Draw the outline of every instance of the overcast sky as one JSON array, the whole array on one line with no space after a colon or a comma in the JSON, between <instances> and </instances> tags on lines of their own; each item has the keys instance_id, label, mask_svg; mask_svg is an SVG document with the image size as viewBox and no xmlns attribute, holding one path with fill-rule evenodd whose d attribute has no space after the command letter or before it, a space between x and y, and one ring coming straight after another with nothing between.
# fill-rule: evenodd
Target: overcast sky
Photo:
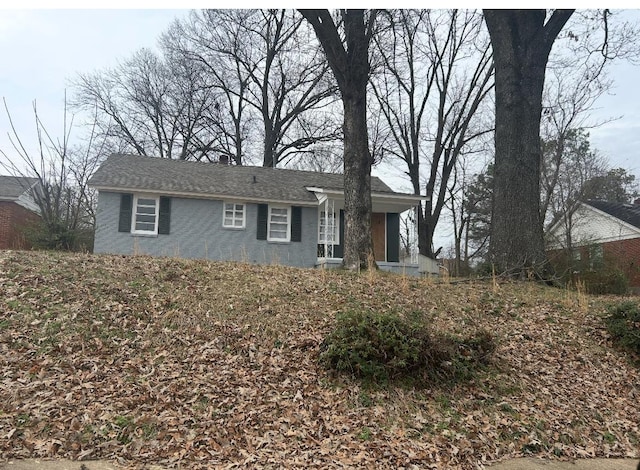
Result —
<instances>
[{"instance_id":1,"label":"overcast sky","mask_svg":"<svg viewBox=\"0 0 640 470\"><path fill-rule=\"evenodd\" d=\"M39 112L50 132L60 136L62 132L62 114L65 89L69 87L69 80L80 72L88 72L114 65L142 47L155 47L158 36L165 30L174 18L186 15L187 10L125 10L121 9L103 10L51 10L34 9L30 10L0 10L0 55L3 64L0 68L0 96L5 98L21 137L27 142L35 140L32 103L36 99ZM640 86L640 67L624 63L616 65L610 70L616 84L610 95L601 98L595 113L601 120L618 115L622 118L591 131L593 146L610 159L612 166L623 166L640 177ZM6 136L9 126L4 110L0 110L0 148L10 155L12 150ZM627 12L640 20L640 9Z\"/></svg>"},{"instance_id":2,"label":"overcast sky","mask_svg":"<svg viewBox=\"0 0 640 470\"><path fill-rule=\"evenodd\" d=\"M186 10L0 10L0 56L4 60L0 70L0 94L5 100L22 140L33 141L35 137L33 121L33 101L37 101L37 108L48 131L61 136L65 89L71 95L69 80L79 73L90 72L115 65L142 47L155 47L158 37L176 17L186 15ZM12 149L6 137L10 125L3 108L0 113L0 147L8 155Z\"/></svg>"}]
</instances>

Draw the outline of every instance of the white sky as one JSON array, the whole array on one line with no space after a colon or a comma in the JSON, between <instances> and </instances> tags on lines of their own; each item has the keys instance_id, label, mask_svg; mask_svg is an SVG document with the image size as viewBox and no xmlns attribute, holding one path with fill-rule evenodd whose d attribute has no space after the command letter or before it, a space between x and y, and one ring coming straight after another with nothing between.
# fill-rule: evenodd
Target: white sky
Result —
<instances>
[{"instance_id":1,"label":"white sky","mask_svg":"<svg viewBox=\"0 0 640 470\"><path fill-rule=\"evenodd\" d=\"M38 9L51 3L37 0L24 0L18 5L10 2L2 8L32 8L23 10L13 9L0 10L0 97L5 98L19 134L24 141L35 145L35 131L32 104L36 99L39 113L47 129L55 135L61 136L65 88L71 96L69 80L79 72L89 72L115 65L142 47L154 47L159 36L175 18L185 16L189 10L153 9L123 9L131 6L144 7L153 2L137 0L125 3L120 0L108 5L113 9L73 10L75 2L55 2L56 10ZM594 116L603 120L617 115L621 118L591 131L592 145L608 158L612 166L625 168L640 178L640 66L623 63L612 66L610 73L616 84L610 94L600 99ZM9 122L0 102L0 149L10 155L14 152L7 138ZM395 190L409 191L409 186L392 177L388 182ZM222 5L189 2L181 7L213 7ZM640 10L631 10L626 13L640 21ZM444 6L436 2L428 7ZM489 6L500 6L491 4L501 2L489 1ZM99 1L95 5L104 6L105 2ZM269 5L282 7L299 5ZM165 5L156 1L153 6ZM0 173L7 173L1 167Z\"/></svg>"},{"instance_id":2,"label":"white sky","mask_svg":"<svg viewBox=\"0 0 640 470\"><path fill-rule=\"evenodd\" d=\"M28 141L33 135L33 119L32 102L36 99L39 112L52 132L62 129L62 113L65 89L70 89L69 80L80 72L89 72L114 65L142 47L154 47L158 37L168 26L174 18L184 16L188 10L157 9L153 10L117 9L76 10L67 8L54 10L35 9L27 10L0 10L0 55L3 64L0 68L0 97L5 98L22 138ZM640 177L640 159L638 155L640 146L640 66L623 63L612 66L611 73L616 83L611 94L600 99L596 115L602 119L618 116L622 118L591 131L593 146L610 159L613 166L621 166L630 170ZM0 108L0 148L8 153L12 150L7 141L8 122L4 110ZM46 2L29 0L25 5L24 1L19 5L36 6ZM628 13L640 21L640 10L632 10ZM148 3L137 0L131 4L138 6ZM127 4L119 0L116 4L120 8ZM56 2L57 5L70 6L64 2ZM189 4L188 7L204 5Z\"/></svg>"},{"instance_id":3,"label":"white sky","mask_svg":"<svg viewBox=\"0 0 640 470\"><path fill-rule=\"evenodd\" d=\"M65 89L71 97L70 80L79 72L90 72L115 65L142 47L155 47L158 37L176 17L186 14L185 10L68 10L0 10L0 54L3 64L0 68L0 96L5 98L20 137L25 141L35 141L33 101L37 102L38 111L49 132L61 136ZM0 109L0 147L7 155L13 152L6 136L9 129L9 123L5 111Z\"/></svg>"}]
</instances>

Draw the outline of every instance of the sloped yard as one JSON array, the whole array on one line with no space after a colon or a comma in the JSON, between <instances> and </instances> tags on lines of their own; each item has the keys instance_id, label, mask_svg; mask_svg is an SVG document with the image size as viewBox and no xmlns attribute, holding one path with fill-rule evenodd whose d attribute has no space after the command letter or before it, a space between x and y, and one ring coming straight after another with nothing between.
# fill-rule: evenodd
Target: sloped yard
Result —
<instances>
[{"instance_id":1,"label":"sloped yard","mask_svg":"<svg viewBox=\"0 0 640 470\"><path fill-rule=\"evenodd\" d=\"M153 463L184 468L345 468L349 467L475 469L491 461L522 455L546 455L554 458L636 456L640 445L640 372L624 354L612 348L600 318L607 303L617 299L594 298L531 284L468 283L454 285L391 275L316 271L280 267L132 257L0 252L0 459L53 456L81 459L113 459L132 467ZM335 313L351 309L394 309L401 313L420 312L435 331L464 334L485 328L494 333L498 347L488 368L479 372L471 382L418 390L392 387L365 388L349 378L334 376L317 365L320 346L335 321Z\"/></svg>"}]
</instances>

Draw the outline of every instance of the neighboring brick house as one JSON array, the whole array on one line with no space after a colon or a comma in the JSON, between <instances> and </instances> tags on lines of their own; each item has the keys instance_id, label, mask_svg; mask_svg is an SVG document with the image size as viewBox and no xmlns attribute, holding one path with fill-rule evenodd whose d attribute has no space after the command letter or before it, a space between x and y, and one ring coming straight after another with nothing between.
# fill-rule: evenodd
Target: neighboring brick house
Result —
<instances>
[{"instance_id":1,"label":"neighboring brick house","mask_svg":"<svg viewBox=\"0 0 640 470\"><path fill-rule=\"evenodd\" d=\"M0 249L26 249L31 248L24 235L24 230L25 226L38 220L39 219L38 210L30 195L32 189L39 181L35 178L8 176L0 176Z\"/></svg>"},{"instance_id":2,"label":"neighboring brick house","mask_svg":"<svg viewBox=\"0 0 640 470\"><path fill-rule=\"evenodd\" d=\"M640 288L640 198L632 204L626 204L596 200L588 200L577 205L572 214L570 224L571 242L574 260L579 260L593 269L597 269L599 263L606 263L619 269L627 276L630 287L637 292ZM549 232L549 240L550 255L552 259L566 248L568 239L567 234L567 223L560 220L553 225Z\"/></svg>"},{"instance_id":3,"label":"neighboring brick house","mask_svg":"<svg viewBox=\"0 0 640 470\"><path fill-rule=\"evenodd\" d=\"M302 267L326 266L331 267L341 264L344 250L344 175L283 169L173 160L160 158L115 154L107 158L88 182L98 191L94 253L137 254L243 261L261 264L274 263ZM372 235L375 259L380 269L418 274L420 265L405 262L400 257L400 214L417 206L423 197L395 192L377 177L371 177Z\"/></svg>"}]
</instances>

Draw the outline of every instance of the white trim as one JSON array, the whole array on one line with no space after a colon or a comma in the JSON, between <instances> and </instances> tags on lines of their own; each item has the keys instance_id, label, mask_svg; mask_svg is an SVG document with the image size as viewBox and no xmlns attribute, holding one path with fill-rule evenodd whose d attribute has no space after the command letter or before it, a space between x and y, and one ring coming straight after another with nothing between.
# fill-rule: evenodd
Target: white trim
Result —
<instances>
[{"instance_id":1,"label":"white trim","mask_svg":"<svg viewBox=\"0 0 640 470\"><path fill-rule=\"evenodd\" d=\"M639 234L640 236L640 228L626 222L625 221L606 212L596 208L587 203L579 202L577 206L573 211L574 214L581 206L597 214L601 215L610 220L621 225L626 228ZM551 235L553 235L555 231L565 229L562 225L563 219L561 218L557 221L549 228L548 233ZM618 238L614 238L606 239L606 241L612 241L628 239L634 238L636 237L624 237Z\"/></svg>"},{"instance_id":2,"label":"white trim","mask_svg":"<svg viewBox=\"0 0 640 470\"><path fill-rule=\"evenodd\" d=\"M588 224L592 224L594 219L601 217L606 224L611 224L619 233L612 235L613 231L606 236L603 234L584 237L572 240L572 245L575 247L587 246L596 243L607 243L640 238L640 229L629 223L604 211L590 205L584 202L577 202L572 211L572 218L573 222L571 230L572 232L581 226L584 227L587 225L578 225L584 222ZM563 217L552 225L548 232L548 241L547 245L548 249L560 249L564 248L566 230ZM628 231L624 235L620 233L624 230ZM572 239L577 237L573 233Z\"/></svg>"},{"instance_id":3,"label":"white trim","mask_svg":"<svg viewBox=\"0 0 640 470\"><path fill-rule=\"evenodd\" d=\"M267 224L267 241L274 242L287 243L291 241L291 227L292 223L291 216L291 206L268 205ZM280 238L271 238L271 218L273 209L286 209L287 213L287 225L286 230L287 232L286 239Z\"/></svg>"},{"instance_id":4,"label":"white trim","mask_svg":"<svg viewBox=\"0 0 640 470\"><path fill-rule=\"evenodd\" d=\"M31 194L24 193L14 202L24 208L40 215L41 215L40 209L35 200L32 198Z\"/></svg>"},{"instance_id":5,"label":"white trim","mask_svg":"<svg viewBox=\"0 0 640 470\"><path fill-rule=\"evenodd\" d=\"M328 199L328 195L316 192L315 195L318 200L318 205L321 205L325 203Z\"/></svg>"},{"instance_id":6,"label":"white trim","mask_svg":"<svg viewBox=\"0 0 640 470\"><path fill-rule=\"evenodd\" d=\"M320 238L320 231L321 227L322 213L326 213L325 209L321 208L318 211L318 244L323 244L340 245L340 221L339 212L333 211L334 225L334 239L331 243L329 240L324 240ZM325 239L326 237L326 226L325 228ZM327 218L325 215L325 221Z\"/></svg>"},{"instance_id":7,"label":"white trim","mask_svg":"<svg viewBox=\"0 0 640 470\"><path fill-rule=\"evenodd\" d=\"M151 189L150 190L102 186L92 186L90 186L100 191L119 193L142 194L156 195L160 192L164 195L168 196L189 198L194 199L217 200L227 201L234 200L238 200L239 195L220 194L210 194L192 193L176 191ZM246 203L269 204L301 206L306 207L318 207L318 201L281 200L255 197L246 197L242 196L242 200Z\"/></svg>"},{"instance_id":8,"label":"white trim","mask_svg":"<svg viewBox=\"0 0 640 470\"><path fill-rule=\"evenodd\" d=\"M231 201L223 201L222 204L223 208L222 213L222 227L225 229L230 229L241 230L246 228L246 220L247 204L243 202ZM226 214L227 211L226 206L228 204L233 205L232 225L226 225L225 222L227 217ZM241 204L242 208L242 225L240 226L235 225L236 217L236 206Z\"/></svg>"},{"instance_id":9,"label":"white trim","mask_svg":"<svg viewBox=\"0 0 640 470\"><path fill-rule=\"evenodd\" d=\"M389 193L371 191L372 198L387 199L399 201L413 202L426 201L430 200L429 196L416 195L404 193ZM305 189L312 192L317 193L332 195L343 195L345 191L339 190L329 189L314 187L306 187Z\"/></svg>"},{"instance_id":10,"label":"white trim","mask_svg":"<svg viewBox=\"0 0 640 470\"><path fill-rule=\"evenodd\" d=\"M586 206L593 211L599 214L604 216L612 221L616 222L624 227L636 232L640 235L640 228L628 223L623 220L608 213L592 206L587 203L580 203L585 206Z\"/></svg>"},{"instance_id":11,"label":"white trim","mask_svg":"<svg viewBox=\"0 0 640 470\"><path fill-rule=\"evenodd\" d=\"M155 195L160 192L164 195L178 197L213 200L238 200L239 195L223 194L213 194L193 193L178 191L151 189L141 189L94 185L90 186L99 191L122 193L144 194ZM337 195L344 197L344 192L341 190L335 190L312 187L307 187L306 189L315 193L316 201L289 200L283 199L276 199L242 196L242 200L246 203L256 203L299 206L306 207L318 207L325 199L317 194ZM421 201L425 201L431 199L427 196L415 195L400 193L388 193L372 192L371 197L379 202L383 202L388 201L389 203L398 202L412 203L412 207L416 205Z\"/></svg>"},{"instance_id":12,"label":"white trim","mask_svg":"<svg viewBox=\"0 0 640 470\"><path fill-rule=\"evenodd\" d=\"M133 201L131 223L131 233L137 235L158 235L159 213L159 201L160 197L156 195L154 196L149 195L145 194L133 194ZM138 202L139 198L148 199L152 199L155 201L154 224L154 231L146 230L136 230L136 221Z\"/></svg>"}]
</instances>

